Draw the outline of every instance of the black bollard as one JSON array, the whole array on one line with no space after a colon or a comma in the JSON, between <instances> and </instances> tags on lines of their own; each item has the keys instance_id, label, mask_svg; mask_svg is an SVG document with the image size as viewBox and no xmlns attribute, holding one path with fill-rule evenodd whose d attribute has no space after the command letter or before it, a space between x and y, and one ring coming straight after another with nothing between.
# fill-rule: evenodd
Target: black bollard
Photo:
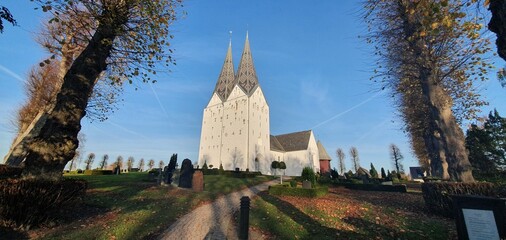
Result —
<instances>
[{"instance_id":1,"label":"black bollard","mask_svg":"<svg viewBox=\"0 0 506 240\"><path fill-rule=\"evenodd\" d=\"M239 239L243 240L247 240L248 239L249 227L249 216L250 202L250 198L247 196L243 196L240 200L240 218L239 235Z\"/></svg>"}]
</instances>

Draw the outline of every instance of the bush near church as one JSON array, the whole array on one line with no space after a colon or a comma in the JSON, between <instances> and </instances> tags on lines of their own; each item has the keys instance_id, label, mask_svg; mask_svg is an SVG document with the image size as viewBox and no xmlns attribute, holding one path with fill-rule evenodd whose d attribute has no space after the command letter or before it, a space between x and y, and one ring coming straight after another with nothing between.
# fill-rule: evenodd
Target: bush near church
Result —
<instances>
[{"instance_id":1,"label":"bush near church","mask_svg":"<svg viewBox=\"0 0 506 240\"><path fill-rule=\"evenodd\" d=\"M18 179L10 178L0 180L0 217L2 224L14 226L27 229L32 226L35 226L46 221L55 219L62 209L77 204L83 200L87 186L87 182L83 180L69 179L56 180L40 179Z\"/></svg>"},{"instance_id":2,"label":"bush near church","mask_svg":"<svg viewBox=\"0 0 506 240\"><path fill-rule=\"evenodd\" d=\"M453 202L451 196L454 195L471 195L478 196L497 197L502 198L506 197L506 185L500 185L484 182L462 183L464 182L428 182L422 184L422 191L425 204L430 211L435 214L447 217L453 217Z\"/></svg>"}]
</instances>

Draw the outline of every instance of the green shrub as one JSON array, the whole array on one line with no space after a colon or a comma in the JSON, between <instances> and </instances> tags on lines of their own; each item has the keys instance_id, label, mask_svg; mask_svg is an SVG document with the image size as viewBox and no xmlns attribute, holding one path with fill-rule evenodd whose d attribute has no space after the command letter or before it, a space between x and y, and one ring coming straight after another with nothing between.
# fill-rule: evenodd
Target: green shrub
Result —
<instances>
[{"instance_id":1,"label":"green shrub","mask_svg":"<svg viewBox=\"0 0 506 240\"><path fill-rule=\"evenodd\" d=\"M84 171L84 175L112 175L113 173L113 171L111 170L102 170L96 169L94 170L86 170Z\"/></svg>"},{"instance_id":2,"label":"green shrub","mask_svg":"<svg viewBox=\"0 0 506 240\"><path fill-rule=\"evenodd\" d=\"M314 170L310 167L304 167L302 171L301 176L302 180L310 181L313 188L316 186L316 176Z\"/></svg>"},{"instance_id":3,"label":"green shrub","mask_svg":"<svg viewBox=\"0 0 506 240\"><path fill-rule=\"evenodd\" d=\"M31 179L2 179L0 182L0 218L9 222L18 227L27 228L37 225L46 221L54 219L63 208L71 206L80 202L84 196L87 186L87 182L83 180L69 179L57 180Z\"/></svg>"},{"instance_id":4,"label":"green shrub","mask_svg":"<svg viewBox=\"0 0 506 240\"><path fill-rule=\"evenodd\" d=\"M453 202L451 196L454 195L469 195L495 197L506 197L505 187L496 185L492 183L480 182L469 183L453 182L430 182L424 183L421 186L426 207L432 212L436 214L448 217L453 217Z\"/></svg>"},{"instance_id":5,"label":"green shrub","mask_svg":"<svg viewBox=\"0 0 506 240\"><path fill-rule=\"evenodd\" d=\"M0 178L13 178L18 177L20 176L22 172L22 168L18 167L9 166L9 165L0 164Z\"/></svg>"},{"instance_id":6,"label":"green shrub","mask_svg":"<svg viewBox=\"0 0 506 240\"><path fill-rule=\"evenodd\" d=\"M293 187L288 187L284 185L274 185L269 187L269 194L273 195L284 196L291 196L306 197L310 198L319 197L326 195L328 192L328 187L324 186L308 189Z\"/></svg>"},{"instance_id":7,"label":"green shrub","mask_svg":"<svg viewBox=\"0 0 506 240\"><path fill-rule=\"evenodd\" d=\"M326 175L323 175L318 178L318 183L323 184L328 184L332 181L331 180L330 176Z\"/></svg>"},{"instance_id":8,"label":"green shrub","mask_svg":"<svg viewBox=\"0 0 506 240\"><path fill-rule=\"evenodd\" d=\"M204 175L218 175L220 174L219 169L215 168L213 169L205 169L207 170L202 169L202 171Z\"/></svg>"},{"instance_id":9,"label":"green shrub","mask_svg":"<svg viewBox=\"0 0 506 240\"><path fill-rule=\"evenodd\" d=\"M293 187L297 187L297 181L295 180L291 180L290 182L290 186Z\"/></svg>"},{"instance_id":10,"label":"green shrub","mask_svg":"<svg viewBox=\"0 0 506 240\"><path fill-rule=\"evenodd\" d=\"M250 172L232 171L224 171L220 174L223 175L238 178L253 178L261 175L261 172Z\"/></svg>"}]
</instances>

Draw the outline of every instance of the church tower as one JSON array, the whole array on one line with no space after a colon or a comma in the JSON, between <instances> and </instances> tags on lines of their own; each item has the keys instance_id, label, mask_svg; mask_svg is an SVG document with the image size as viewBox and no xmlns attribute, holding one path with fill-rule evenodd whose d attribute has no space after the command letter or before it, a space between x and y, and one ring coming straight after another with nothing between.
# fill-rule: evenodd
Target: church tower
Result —
<instances>
[{"instance_id":1,"label":"church tower","mask_svg":"<svg viewBox=\"0 0 506 240\"><path fill-rule=\"evenodd\" d=\"M259 84L252 57L248 36L247 33L244 48L238 68L235 75L230 42L225 60L214 91L206 108L204 109L199 153L199 165L202 166L206 162L208 166L213 164L213 168L217 168L222 164L225 170L233 170L237 168L243 170L260 171L264 174L270 174L269 153L270 155L269 108Z\"/></svg>"}]
</instances>

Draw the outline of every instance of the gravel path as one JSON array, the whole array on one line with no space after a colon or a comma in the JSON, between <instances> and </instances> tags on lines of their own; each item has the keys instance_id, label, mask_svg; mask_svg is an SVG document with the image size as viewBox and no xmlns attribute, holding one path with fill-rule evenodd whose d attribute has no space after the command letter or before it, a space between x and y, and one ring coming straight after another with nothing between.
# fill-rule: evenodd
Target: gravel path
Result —
<instances>
[{"instance_id":1,"label":"gravel path","mask_svg":"<svg viewBox=\"0 0 506 240\"><path fill-rule=\"evenodd\" d=\"M250 198L261 191L267 190L268 186L278 183L279 180L274 180L247 188L240 191L234 192L219 198L213 202L199 207L179 219L166 230L161 235L159 239L170 240L189 239L193 240L208 239L238 239L237 233L232 222L232 214L239 209L240 203L240 198L243 196L249 196Z\"/></svg>"}]
</instances>

